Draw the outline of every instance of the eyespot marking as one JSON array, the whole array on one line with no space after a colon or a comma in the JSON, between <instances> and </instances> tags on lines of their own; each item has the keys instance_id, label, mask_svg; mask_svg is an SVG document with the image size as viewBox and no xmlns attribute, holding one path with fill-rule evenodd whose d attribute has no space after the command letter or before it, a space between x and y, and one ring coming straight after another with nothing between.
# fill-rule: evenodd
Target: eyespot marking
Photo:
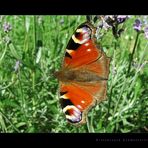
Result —
<instances>
[{"instance_id":1,"label":"eyespot marking","mask_svg":"<svg viewBox=\"0 0 148 148\"><path fill-rule=\"evenodd\" d=\"M82 114L80 110L73 105L70 105L66 106L63 110L63 111L66 115L66 119L70 122L73 123L77 123L81 121L82 119Z\"/></svg>"}]
</instances>

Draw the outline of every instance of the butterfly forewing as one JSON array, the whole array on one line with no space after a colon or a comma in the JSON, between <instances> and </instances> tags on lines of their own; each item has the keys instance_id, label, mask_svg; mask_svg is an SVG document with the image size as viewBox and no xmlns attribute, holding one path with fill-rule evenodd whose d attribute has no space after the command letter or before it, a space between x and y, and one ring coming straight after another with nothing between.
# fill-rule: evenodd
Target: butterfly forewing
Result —
<instances>
[{"instance_id":1,"label":"butterfly forewing","mask_svg":"<svg viewBox=\"0 0 148 148\"><path fill-rule=\"evenodd\" d=\"M85 65L90 63L98 59L101 55L101 51L97 49L95 42L95 41L91 39L94 38L94 34L96 30L90 23L86 22L87 23L84 23L78 27L72 36L66 48L66 50L63 65L65 67L69 66L69 67L73 68ZM79 37L78 35L79 33Z\"/></svg>"}]
</instances>

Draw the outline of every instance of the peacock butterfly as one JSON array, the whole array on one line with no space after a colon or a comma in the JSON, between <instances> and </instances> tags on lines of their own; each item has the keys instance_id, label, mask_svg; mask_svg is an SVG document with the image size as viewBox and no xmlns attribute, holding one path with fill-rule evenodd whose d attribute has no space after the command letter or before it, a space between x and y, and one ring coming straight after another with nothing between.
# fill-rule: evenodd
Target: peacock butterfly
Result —
<instances>
[{"instance_id":1,"label":"peacock butterfly","mask_svg":"<svg viewBox=\"0 0 148 148\"><path fill-rule=\"evenodd\" d=\"M90 22L86 22L78 26L78 27L70 39L66 48L65 55L64 57L62 66L60 71L56 72L55 71L55 76L58 78L59 82L60 100L63 111L66 115L66 119L71 123L77 124L80 123L85 123L86 121L85 117L90 109L97 103L105 99L106 95L107 83L109 72L109 68L110 58L106 56L106 55L102 49L96 44L96 39L95 37L96 29Z\"/></svg>"}]
</instances>

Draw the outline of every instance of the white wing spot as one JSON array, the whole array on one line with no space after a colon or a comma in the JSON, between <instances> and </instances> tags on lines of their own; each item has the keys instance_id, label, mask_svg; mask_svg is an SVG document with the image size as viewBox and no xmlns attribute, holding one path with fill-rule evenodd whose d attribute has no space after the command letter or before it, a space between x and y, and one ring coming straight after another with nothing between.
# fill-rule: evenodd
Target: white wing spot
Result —
<instances>
[{"instance_id":1,"label":"white wing spot","mask_svg":"<svg viewBox=\"0 0 148 148\"><path fill-rule=\"evenodd\" d=\"M77 43L82 44L80 43L81 41L75 37L75 35L72 35L72 38L75 43Z\"/></svg>"},{"instance_id":2,"label":"white wing spot","mask_svg":"<svg viewBox=\"0 0 148 148\"><path fill-rule=\"evenodd\" d=\"M87 49L88 52L92 51L90 50L92 49Z\"/></svg>"},{"instance_id":3,"label":"white wing spot","mask_svg":"<svg viewBox=\"0 0 148 148\"><path fill-rule=\"evenodd\" d=\"M83 45L88 46L89 46L89 43L86 43Z\"/></svg>"},{"instance_id":4,"label":"white wing spot","mask_svg":"<svg viewBox=\"0 0 148 148\"><path fill-rule=\"evenodd\" d=\"M85 104L84 103L86 102L82 100L81 103Z\"/></svg>"}]
</instances>

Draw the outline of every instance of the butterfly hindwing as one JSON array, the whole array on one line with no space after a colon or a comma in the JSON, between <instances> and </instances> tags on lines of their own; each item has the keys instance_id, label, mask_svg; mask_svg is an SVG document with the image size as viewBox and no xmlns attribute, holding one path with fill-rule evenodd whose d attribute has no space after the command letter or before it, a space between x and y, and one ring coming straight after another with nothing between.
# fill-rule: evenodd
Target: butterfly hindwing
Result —
<instances>
[{"instance_id":1,"label":"butterfly hindwing","mask_svg":"<svg viewBox=\"0 0 148 148\"><path fill-rule=\"evenodd\" d=\"M94 101L92 95L84 89L79 85L77 83L74 83L70 84L61 84L60 87L60 91L63 92L68 92L65 94L60 96L62 106L63 110L63 111L66 115L66 119L67 118L69 122L74 123L84 122L84 110L87 110L89 106L94 104Z\"/></svg>"}]
</instances>

